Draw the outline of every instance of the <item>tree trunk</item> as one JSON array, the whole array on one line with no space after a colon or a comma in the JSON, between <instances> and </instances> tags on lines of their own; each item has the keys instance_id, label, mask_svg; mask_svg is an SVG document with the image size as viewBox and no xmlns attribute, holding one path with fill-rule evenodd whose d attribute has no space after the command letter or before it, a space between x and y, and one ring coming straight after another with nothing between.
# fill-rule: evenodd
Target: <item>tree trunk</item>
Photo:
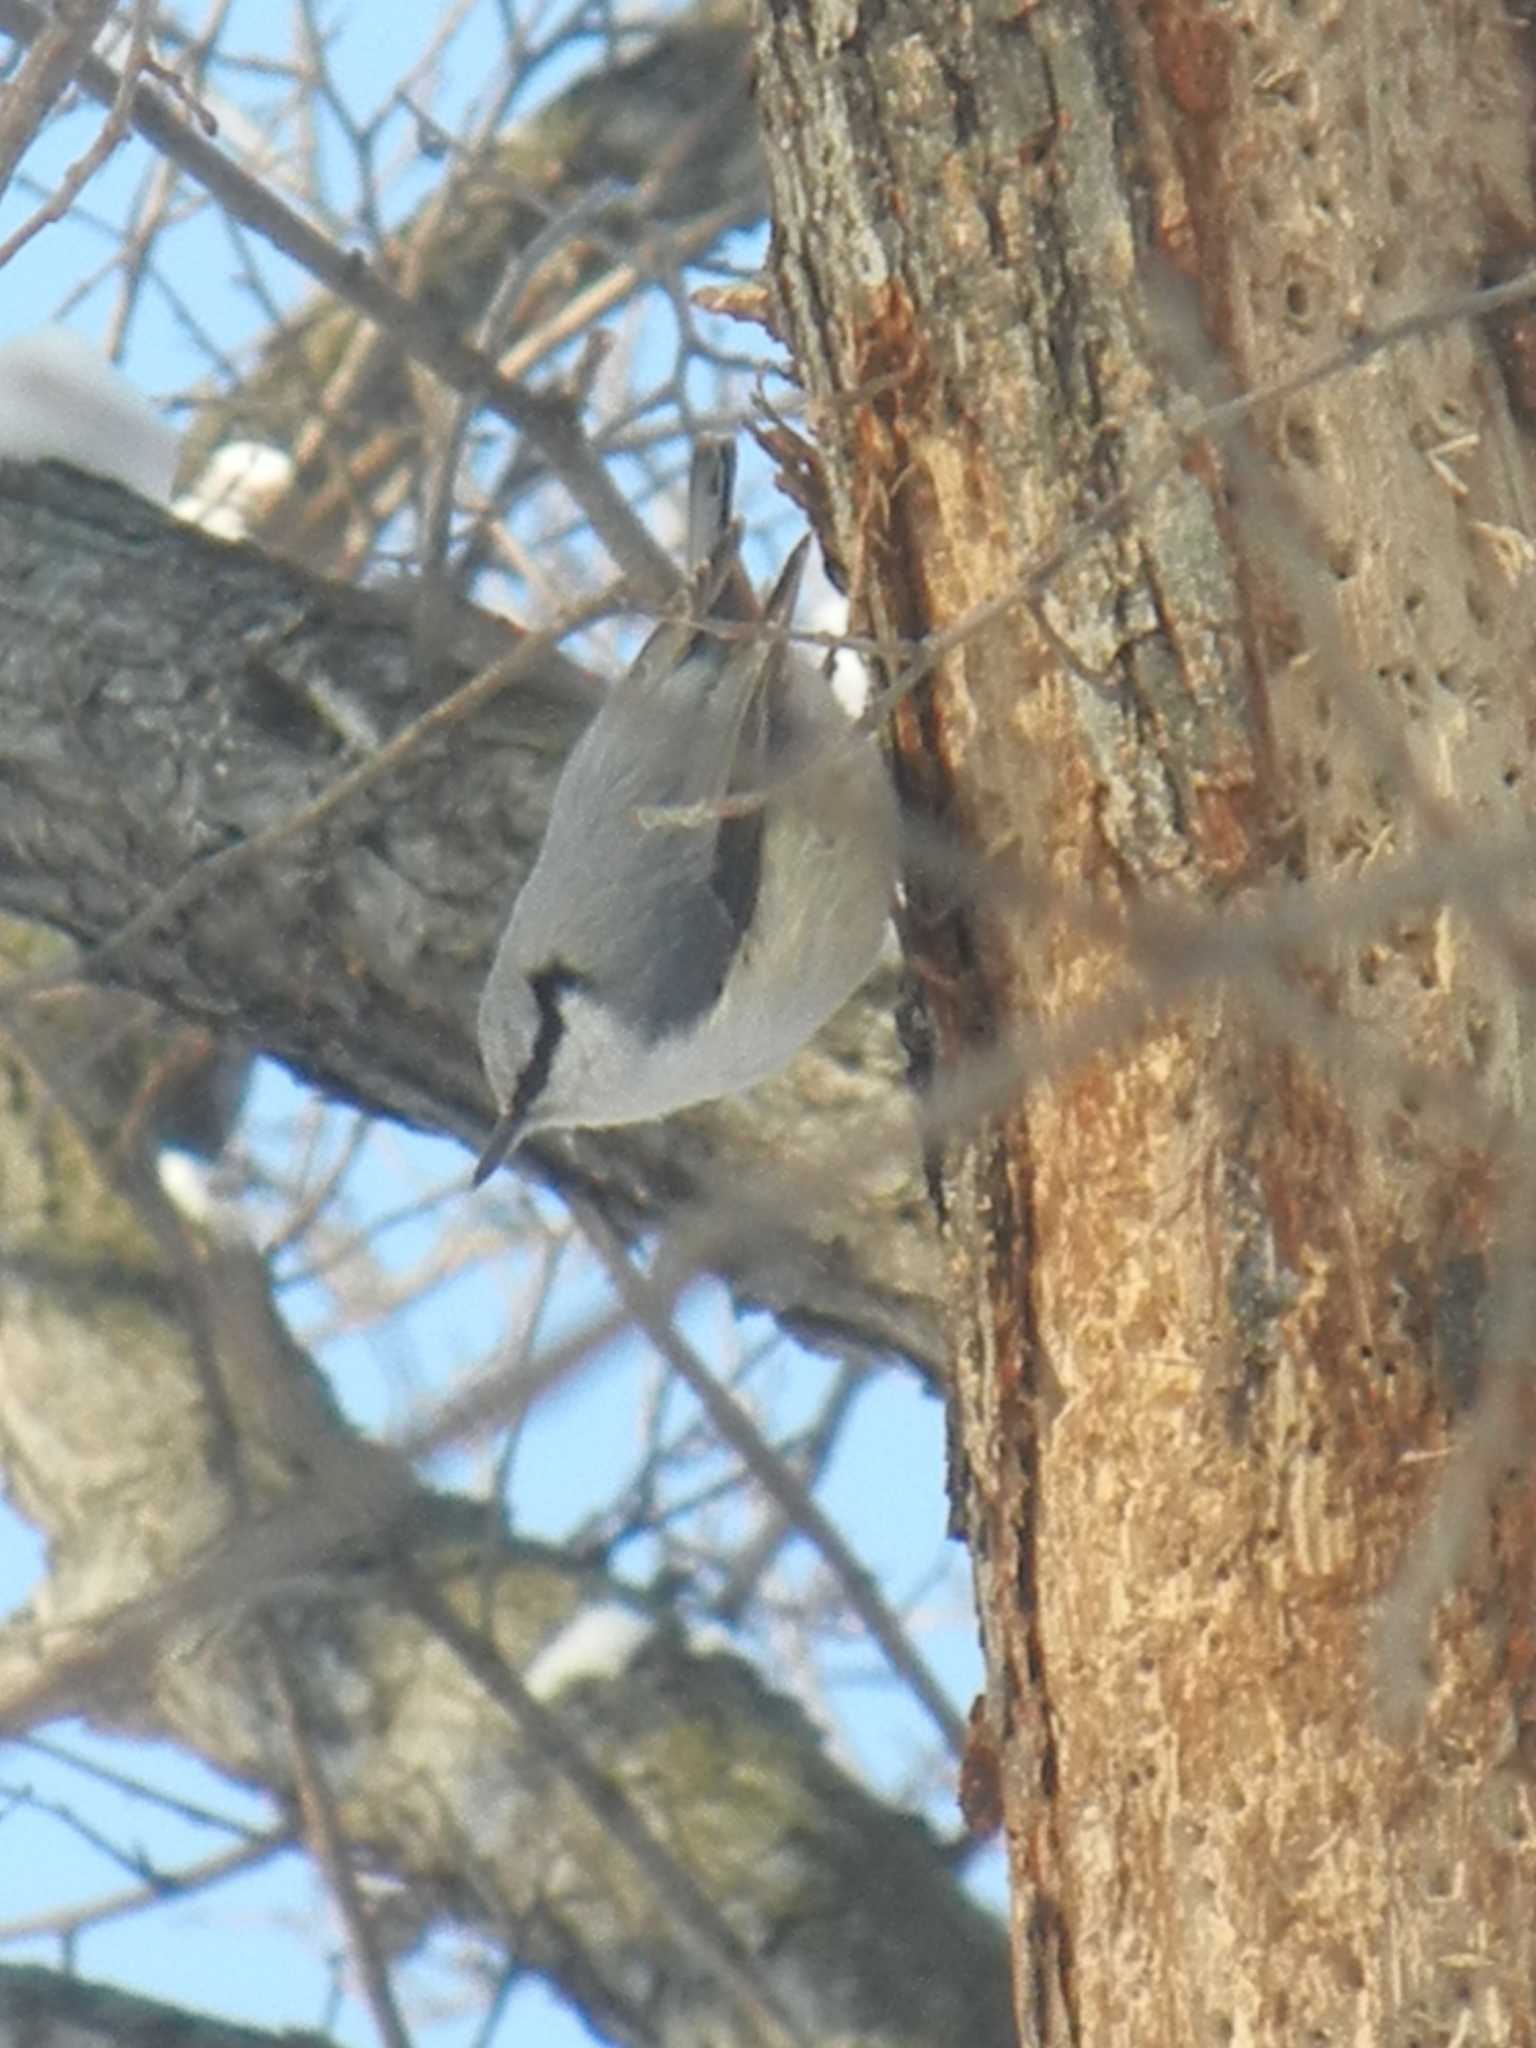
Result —
<instances>
[{"instance_id":1,"label":"tree trunk","mask_svg":"<svg viewBox=\"0 0 1536 2048\"><path fill-rule=\"evenodd\" d=\"M1529 46L1521 21L1491 6L987 4L762 0L758 86L775 198L774 278L824 460L827 535L870 630L910 638L951 626L1070 549L1039 595L972 630L896 717L898 761L912 804L969 850L978 885L957 908L953 871L914 874L909 934L932 1014L944 1121L937 1164L958 1345L956 1507L974 1550L989 1662L989 1723L971 1777L995 1776L1012 1855L1018 2015L1028 2043L1528 2041L1535 2037L1529 1589L1535 1528L1521 1432L1529 1253L1527 946L1509 870L1526 859L1532 462L1520 379L1529 330L1456 322L1260 408L1242 433L1178 440L1180 381L1258 390L1403 315L1489 281L1532 239ZM1166 474L1121 517L1116 496L1163 465Z\"/></svg>"}]
</instances>

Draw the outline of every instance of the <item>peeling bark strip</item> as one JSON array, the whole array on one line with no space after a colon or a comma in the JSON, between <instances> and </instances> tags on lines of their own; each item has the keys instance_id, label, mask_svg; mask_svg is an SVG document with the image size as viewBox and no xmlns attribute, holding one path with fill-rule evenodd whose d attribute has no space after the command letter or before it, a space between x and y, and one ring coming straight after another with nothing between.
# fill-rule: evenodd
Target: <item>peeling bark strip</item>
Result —
<instances>
[{"instance_id":1,"label":"peeling bark strip","mask_svg":"<svg viewBox=\"0 0 1536 2048\"><path fill-rule=\"evenodd\" d=\"M1134 517L1074 555L1040 607L978 632L899 713L894 737L910 802L975 853L987 891L957 905L952 878L915 876L908 943L926 985L943 1078L1013 1032L1029 1050L1012 1099L951 1132L939 1166L955 1344L959 1505L976 1557L1002 1803L1013 1856L1018 2021L1031 2043L1536 2040L1529 1611L1536 1524L1524 1455L1531 1219L1525 867L1471 887L1464 855L1528 826L1536 492L1516 334L1451 327L1261 412L1251 439L1199 447ZM775 197L774 279L824 457L829 540L873 632L940 630L1008 587L1168 453L1174 406L1278 380L1386 321L1499 275L1532 240L1530 39L1494 7L1260 0L1241 8L1014 0L779 0L758 10L759 91ZM1426 894L1344 922L1345 901L1416 860ZM1390 1734L1381 1701L1413 1695L1434 1652L1414 1731Z\"/></svg>"}]
</instances>

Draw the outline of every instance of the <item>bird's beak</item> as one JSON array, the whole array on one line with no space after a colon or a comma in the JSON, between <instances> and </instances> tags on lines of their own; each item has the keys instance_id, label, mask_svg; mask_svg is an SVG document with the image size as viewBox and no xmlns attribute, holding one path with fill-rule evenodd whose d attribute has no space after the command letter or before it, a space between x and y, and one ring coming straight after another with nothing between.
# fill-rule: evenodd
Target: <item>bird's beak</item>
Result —
<instances>
[{"instance_id":1,"label":"bird's beak","mask_svg":"<svg viewBox=\"0 0 1536 2048\"><path fill-rule=\"evenodd\" d=\"M472 1187L477 1190L500 1166L519 1142L525 1122L525 1110L514 1108L499 1119L479 1160L472 1179Z\"/></svg>"}]
</instances>

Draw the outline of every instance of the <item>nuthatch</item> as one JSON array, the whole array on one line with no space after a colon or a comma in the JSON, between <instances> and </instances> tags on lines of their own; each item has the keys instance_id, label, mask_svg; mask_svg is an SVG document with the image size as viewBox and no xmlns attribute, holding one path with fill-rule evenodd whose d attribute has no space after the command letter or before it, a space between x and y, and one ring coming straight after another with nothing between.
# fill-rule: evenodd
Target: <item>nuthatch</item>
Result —
<instances>
[{"instance_id":1,"label":"nuthatch","mask_svg":"<svg viewBox=\"0 0 1536 2048\"><path fill-rule=\"evenodd\" d=\"M793 553L761 611L762 633L742 632L760 617L739 560L740 530L731 523L734 446L707 440L695 452L690 488L689 549L693 599L689 616L661 622L578 741L558 781L541 850L513 908L479 1006L483 1060L501 1115L475 1174L479 1186L525 1135L543 1128L628 1125L746 1088L781 1069L869 974L881 952L897 869L897 811L887 770L875 743L850 741L850 723L826 679L785 644L808 543ZM725 637L710 622L738 628Z\"/></svg>"}]
</instances>

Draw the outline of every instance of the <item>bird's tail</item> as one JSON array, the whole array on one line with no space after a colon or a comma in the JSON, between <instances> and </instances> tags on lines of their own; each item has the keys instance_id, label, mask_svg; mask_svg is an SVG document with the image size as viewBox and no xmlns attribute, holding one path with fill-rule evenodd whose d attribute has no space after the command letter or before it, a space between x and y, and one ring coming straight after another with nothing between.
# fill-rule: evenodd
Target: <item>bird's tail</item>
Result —
<instances>
[{"instance_id":1,"label":"bird's tail","mask_svg":"<svg viewBox=\"0 0 1536 2048\"><path fill-rule=\"evenodd\" d=\"M737 464L736 441L718 436L701 436L695 443L690 470L685 563L693 586L693 616L739 623L755 622L762 612L740 560L741 528L732 516Z\"/></svg>"}]
</instances>

